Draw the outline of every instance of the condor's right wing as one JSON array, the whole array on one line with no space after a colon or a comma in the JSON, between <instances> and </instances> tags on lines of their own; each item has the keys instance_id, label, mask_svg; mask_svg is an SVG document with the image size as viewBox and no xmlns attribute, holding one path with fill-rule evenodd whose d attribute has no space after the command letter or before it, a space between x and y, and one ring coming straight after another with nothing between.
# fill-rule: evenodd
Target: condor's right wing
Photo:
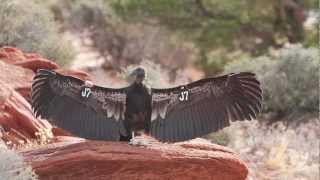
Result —
<instances>
[{"instance_id":1,"label":"condor's right wing","mask_svg":"<svg viewBox=\"0 0 320 180\"><path fill-rule=\"evenodd\" d=\"M262 106L262 92L260 83L256 78L255 74L248 72L235 73L217 77L202 79L188 84L166 89L152 89L152 107L151 130L151 135L160 140L166 142L175 142L187 140L202 136L219 130L230 125L230 121L249 120L254 119L261 110Z\"/></svg>"}]
</instances>

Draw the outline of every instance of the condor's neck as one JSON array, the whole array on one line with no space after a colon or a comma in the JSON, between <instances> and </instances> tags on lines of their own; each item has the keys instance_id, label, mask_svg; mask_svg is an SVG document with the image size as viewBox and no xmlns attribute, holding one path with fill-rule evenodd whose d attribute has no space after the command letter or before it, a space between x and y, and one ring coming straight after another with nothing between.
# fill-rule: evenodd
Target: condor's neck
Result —
<instances>
[{"instance_id":1,"label":"condor's neck","mask_svg":"<svg viewBox=\"0 0 320 180\"><path fill-rule=\"evenodd\" d=\"M142 83L138 83L134 82L131 86L132 88L137 89L143 89L144 88L144 84Z\"/></svg>"},{"instance_id":2,"label":"condor's neck","mask_svg":"<svg viewBox=\"0 0 320 180\"><path fill-rule=\"evenodd\" d=\"M132 86L139 87L143 87L144 84L142 83L133 82L132 85Z\"/></svg>"}]
</instances>

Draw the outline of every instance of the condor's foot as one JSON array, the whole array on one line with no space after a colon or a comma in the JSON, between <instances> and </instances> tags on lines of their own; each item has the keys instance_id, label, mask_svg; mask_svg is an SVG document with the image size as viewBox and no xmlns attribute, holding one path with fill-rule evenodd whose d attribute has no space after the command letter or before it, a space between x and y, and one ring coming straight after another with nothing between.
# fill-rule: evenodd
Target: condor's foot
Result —
<instances>
[{"instance_id":1,"label":"condor's foot","mask_svg":"<svg viewBox=\"0 0 320 180\"><path fill-rule=\"evenodd\" d=\"M129 145L138 146L146 146L151 143L150 138L149 136L143 133L140 134L139 132L139 136L135 136L135 133L132 133L132 137L129 142Z\"/></svg>"},{"instance_id":2,"label":"condor's foot","mask_svg":"<svg viewBox=\"0 0 320 180\"><path fill-rule=\"evenodd\" d=\"M134 138L129 141L129 145L138 146L147 146L148 144L148 142L142 138Z\"/></svg>"}]
</instances>

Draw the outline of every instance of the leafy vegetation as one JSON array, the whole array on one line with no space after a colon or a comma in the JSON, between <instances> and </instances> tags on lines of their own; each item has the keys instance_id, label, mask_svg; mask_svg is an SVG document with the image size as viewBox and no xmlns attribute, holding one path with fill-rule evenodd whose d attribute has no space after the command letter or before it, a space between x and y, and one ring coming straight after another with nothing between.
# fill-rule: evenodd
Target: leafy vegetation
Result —
<instances>
[{"instance_id":1,"label":"leafy vegetation","mask_svg":"<svg viewBox=\"0 0 320 180\"><path fill-rule=\"evenodd\" d=\"M269 55L264 56L252 59L246 58L240 60L236 60L226 65L225 72L231 72L248 71L255 72L261 81L264 95L264 110L268 112L276 112L280 114L289 114L301 112L318 112L319 99L318 80L318 76L320 61L320 56L319 51L315 48L305 48L297 45L286 48L284 48L279 51L274 52Z\"/></svg>"},{"instance_id":2,"label":"leafy vegetation","mask_svg":"<svg viewBox=\"0 0 320 180\"><path fill-rule=\"evenodd\" d=\"M56 1L58 2L51 5L54 10L55 17L69 30L85 38L89 38L93 42L89 46L94 47L106 60L105 67L111 67L120 71L122 66L123 67L134 64L138 64L146 60L158 63L167 69L171 71L174 78L175 70L179 68L183 68L190 62L196 58L192 55L196 53L192 44L183 42L173 34L163 28L156 26L145 26L143 23L129 24L119 19L113 12L107 2L103 1L78 1L74 2Z\"/></svg>"},{"instance_id":3,"label":"leafy vegetation","mask_svg":"<svg viewBox=\"0 0 320 180\"><path fill-rule=\"evenodd\" d=\"M184 39L195 43L199 50L198 58L201 60L197 63L204 69L207 75L220 73L223 69L225 62L227 56L218 56L213 60L209 57L213 50L222 49L222 51L229 51L240 50L255 56L260 55L267 52L269 47L280 48L286 43L296 43L305 41L305 31L303 25L306 18L307 9L315 9L316 5L316 1L312 0L306 1L296 1L292 0L284 1L273 1L271 2L262 0L254 1L250 0L240 1L226 0L228 1L208 0L180 0L174 1L166 0L162 1L154 0L114 0L111 5L117 14L128 23L137 22L153 26L162 26L180 35Z\"/></svg>"},{"instance_id":4,"label":"leafy vegetation","mask_svg":"<svg viewBox=\"0 0 320 180\"><path fill-rule=\"evenodd\" d=\"M49 59L56 61L60 64L64 64L71 60L73 57L72 49L69 43L63 39L59 33L57 24L53 21L53 17L50 11L42 6L31 1L21 0L0 0L0 46L14 46L22 49L27 52L38 53Z\"/></svg>"}]
</instances>

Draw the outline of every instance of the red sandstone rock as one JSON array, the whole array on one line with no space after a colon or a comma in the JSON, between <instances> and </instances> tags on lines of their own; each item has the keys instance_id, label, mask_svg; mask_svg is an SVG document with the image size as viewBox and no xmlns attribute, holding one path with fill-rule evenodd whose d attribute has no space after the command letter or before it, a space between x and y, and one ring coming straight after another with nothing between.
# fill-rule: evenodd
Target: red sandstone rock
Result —
<instances>
[{"instance_id":1,"label":"red sandstone rock","mask_svg":"<svg viewBox=\"0 0 320 180\"><path fill-rule=\"evenodd\" d=\"M6 142L10 142L14 145L22 144L30 140L38 140L52 134L51 130L52 126L47 121L43 121L35 118L33 114L29 103L31 100L30 93L32 81L36 71L41 68L50 69L56 69L60 67L51 61L47 60L36 54L24 54L20 49L9 47L0 48L0 115L0 125L5 128L6 132L2 137ZM85 80L91 80L90 76L86 73L81 71L71 71L65 70L63 71L59 70L64 74L73 76ZM72 135L60 129L55 128L54 132L58 135Z\"/></svg>"},{"instance_id":2,"label":"red sandstone rock","mask_svg":"<svg viewBox=\"0 0 320 180\"><path fill-rule=\"evenodd\" d=\"M0 59L5 62L9 64L13 64L19 66L29 69L30 69L35 72L40 68L49 69L56 69L60 67L55 63L49 60L42 58L40 55L28 53L25 54L20 50L16 48L10 47L2 47L4 48L0 48Z\"/></svg>"},{"instance_id":3,"label":"red sandstone rock","mask_svg":"<svg viewBox=\"0 0 320 180\"><path fill-rule=\"evenodd\" d=\"M42 57L38 54L32 53L25 53L24 55L27 59L31 59L40 58Z\"/></svg>"},{"instance_id":4,"label":"red sandstone rock","mask_svg":"<svg viewBox=\"0 0 320 180\"><path fill-rule=\"evenodd\" d=\"M196 179L207 180L242 180L246 179L248 171L244 163L239 159L237 155L228 149L220 146L202 142L195 140L186 143L166 144L153 142L145 147L137 147L129 145L125 142L88 141L76 138L71 138L59 137L61 142L43 146L30 150L24 150L20 152L25 158L26 162L30 163L35 171L41 179L107 179L118 180L122 179L139 180L166 180L170 179L181 180L192 180ZM206 147L206 149L201 148Z\"/></svg>"},{"instance_id":5,"label":"red sandstone rock","mask_svg":"<svg viewBox=\"0 0 320 180\"><path fill-rule=\"evenodd\" d=\"M53 127L52 130L52 134L55 136L75 136L70 133L62 129L55 127Z\"/></svg>"},{"instance_id":6,"label":"red sandstone rock","mask_svg":"<svg viewBox=\"0 0 320 180\"><path fill-rule=\"evenodd\" d=\"M34 76L34 74L31 70L23 68L9 64L0 61L0 82L1 80L4 84L8 85L14 89L29 87L31 87L32 80Z\"/></svg>"},{"instance_id":7,"label":"red sandstone rock","mask_svg":"<svg viewBox=\"0 0 320 180\"><path fill-rule=\"evenodd\" d=\"M5 52L0 51L0 59L9 59L9 57L7 53Z\"/></svg>"},{"instance_id":8,"label":"red sandstone rock","mask_svg":"<svg viewBox=\"0 0 320 180\"><path fill-rule=\"evenodd\" d=\"M9 86L4 83L0 80L0 125L4 127L6 133L3 139L7 142L9 141L16 145L21 145L28 142L28 140L33 140L31 139L37 140L41 139L45 140L51 136L51 128L52 128L50 124L43 120L36 119L33 114L31 108L30 104L22 96Z\"/></svg>"},{"instance_id":9,"label":"red sandstone rock","mask_svg":"<svg viewBox=\"0 0 320 180\"><path fill-rule=\"evenodd\" d=\"M28 102L31 102L31 96L30 92L31 90L31 86L27 86L25 87L19 87L15 89L18 93L24 97Z\"/></svg>"},{"instance_id":10,"label":"red sandstone rock","mask_svg":"<svg viewBox=\"0 0 320 180\"><path fill-rule=\"evenodd\" d=\"M45 121L39 120L34 117L28 100L30 101L30 93L31 85L34 74L31 70L16 66L12 64L19 62L27 61L26 59L22 58L23 54L22 52L14 48L1 48L0 52L7 53L8 57L14 59L4 59L2 56L0 63L0 125L4 128L4 132L2 132L2 139L11 146L22 145L32 141L39 141L46 140L47 137L51 136L51 125ZM21 58L17 60L15 58ZM4 62L10 62L10 64Z\"/></svg>"},{"instance_id":11,"label":"red sandstone rock","mask_svg":"<svg viewBox=\"0 0 320 180\"><path fill-rule=\"evenodd\" d=\"M26 57L25 57L23 52L20 50L16 48L12 47L4 47L0 48L0 58L7 63L13 63L21 61L25 61L26 59Z\"/></svg>"},{"instance_id":12,"label":"red sandstone rock","mask_svg":"<svg viewBox=\"0 0 320 180\"><path fill-rule=\"evenodd\" d=\"M8 64L1 61L0 62L0 81L4 84L11 87L12 88L17 91L24 97L28 100L30 101L30 93L32 81L34 74L31 70Z\"/></svg>"},{"instance_id":13,"label":"red sandstone rock","mask_svg":"<svg viewBox=\"0 0 320 180\"><path fill-rule=\"evenodd\" d=\"M86 72L77 70L78 71L72 70L59 70L57 71L65 75L72 76L78 78L82 80L92 80L92 77L87 73Z\"/></svg>"},{"instance_id":14,"label":"red sandstone rock","mask_svg":"<svg viewBox=\"0 0 320 180\"><path fill-rule=\"evenodd\" d=\"M20 66L25 68L30 69L34 72L37 72L38 69L56 69L60 67L55 63L49 60L41 58L34 58L26 61L18 62L14 63L14 65Z\"/></svg>"}]
</instances>

